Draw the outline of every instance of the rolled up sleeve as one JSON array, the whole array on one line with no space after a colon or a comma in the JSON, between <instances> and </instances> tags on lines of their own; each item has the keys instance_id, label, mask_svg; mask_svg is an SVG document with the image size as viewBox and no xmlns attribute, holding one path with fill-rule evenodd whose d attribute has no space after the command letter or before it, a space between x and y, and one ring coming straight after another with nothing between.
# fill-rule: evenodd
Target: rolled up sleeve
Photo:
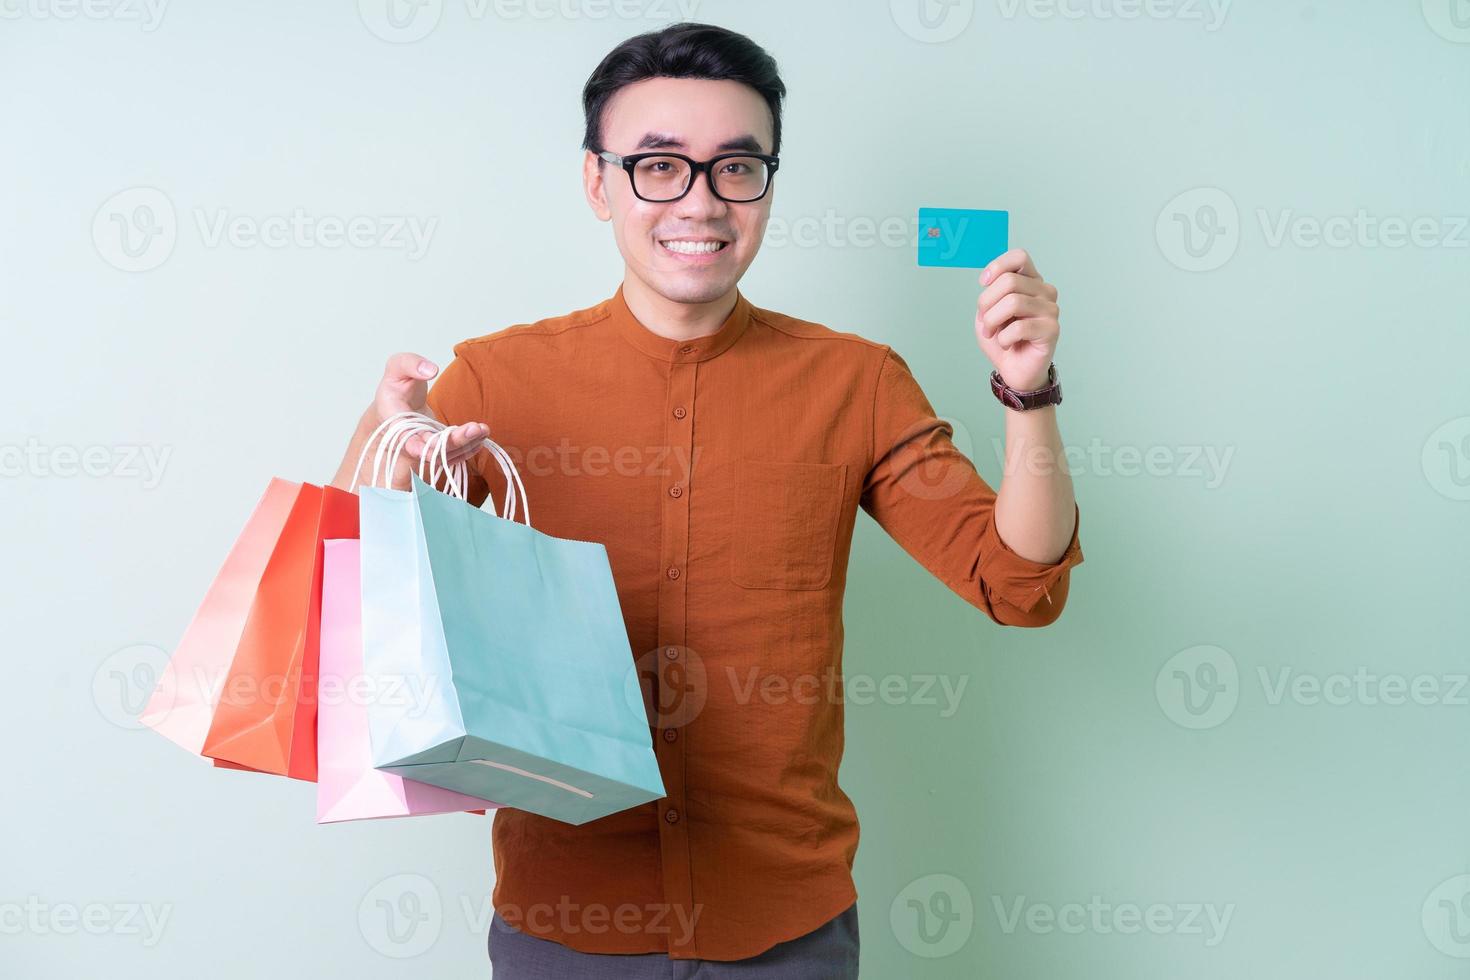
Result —
<instances>
[{"instance_id":1,"label":"rolled up sleeve","mask_svg":"<svg viewBox=\"0 0 1470 980\"><path fill-rule=\"evenodd\" d=\"M996 493L979 474L972 461L953 444L953 425L938 417L902 357L886 346L875 384L872 421L871 463L862 488L861 506L906 552L953 591L999 624L1022 627L1046 626L1058 618L1068 597L1070 569L1084 560L1079 544L1080 509L1074 505L1074 526L1070 542L1057 563L1034 562L1017 554L1001 539L994 522Z\"/></svg>"}]
</instances>

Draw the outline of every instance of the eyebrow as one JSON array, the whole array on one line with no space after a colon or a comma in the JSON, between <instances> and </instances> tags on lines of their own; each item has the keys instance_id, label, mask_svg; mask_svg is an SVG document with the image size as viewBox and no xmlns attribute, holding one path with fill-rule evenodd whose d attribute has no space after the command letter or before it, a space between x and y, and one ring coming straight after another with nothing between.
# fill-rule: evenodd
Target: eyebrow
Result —
<instances>
[{"instance_id":1,"label":"eyebrow","mask_svg":"<svg viewBox=\"0 0 1470 980\"><path fill-rule=\"evenodd\" d=\"M636 146L639 150L668 148L687 149L687 144L677 135L660 132L647 132ZM747 133L724 141L716 148L718 152L743 150L755 153L764 153L760 141L753 135Z\"/></svg>"}]
</instances>

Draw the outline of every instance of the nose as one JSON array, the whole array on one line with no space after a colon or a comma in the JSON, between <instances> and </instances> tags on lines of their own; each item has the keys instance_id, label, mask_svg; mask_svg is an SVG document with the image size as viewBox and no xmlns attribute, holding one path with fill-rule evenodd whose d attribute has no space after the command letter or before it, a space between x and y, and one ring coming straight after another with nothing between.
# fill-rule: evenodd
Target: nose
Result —
<instances>
[{"instance_id":1,"label":"nose","mask_svg":"<svg viewBox=\"0 0 1470 980\"><path fill-rule=\"evenodd\" d=\"M727 203L714 195L707 171L694 175L693 185L685 196L674 203L675 213L680 219L705 220L724 217L728 210Z\"/></svg>"}]
</instances>

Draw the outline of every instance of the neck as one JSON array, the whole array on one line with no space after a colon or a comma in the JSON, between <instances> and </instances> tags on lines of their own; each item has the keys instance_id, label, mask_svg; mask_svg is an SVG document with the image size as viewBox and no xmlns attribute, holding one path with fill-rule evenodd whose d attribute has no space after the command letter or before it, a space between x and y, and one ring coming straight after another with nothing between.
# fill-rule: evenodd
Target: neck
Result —
<instances>
[{"instance_id":1,"label":"neck","mask_svg":"<svg viewBox=\"0 0 1470 980\"><path fill-rule=\"evenodd\" d=\"M687 340L715 333L729 316L737 302L737 289L733 287L723 295L706 303L681 303L670 300L656 292L635 276L626 275L622 285L624 299L630 311L646 329L660 336L674 340Z\"/></svg>"}]
</instances>

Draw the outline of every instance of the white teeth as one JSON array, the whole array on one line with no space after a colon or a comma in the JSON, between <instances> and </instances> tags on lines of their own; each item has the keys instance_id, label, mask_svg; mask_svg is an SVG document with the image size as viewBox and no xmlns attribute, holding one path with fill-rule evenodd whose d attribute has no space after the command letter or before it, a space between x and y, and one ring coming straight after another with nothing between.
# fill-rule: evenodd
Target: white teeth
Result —
<instances>
[{"instance_id":1,"label":"white teeth","mask_svg":"<svg viewBox=\"0 0 1470 980\"><path fill-rule=\"evenodd\" d=\"M667 249L674 252L685 254L697 254L717 251L724 246L724 242L712 241L702 241L698 242L684 241L664 241L660 243Z\"/></svg>"}]
</instances>

